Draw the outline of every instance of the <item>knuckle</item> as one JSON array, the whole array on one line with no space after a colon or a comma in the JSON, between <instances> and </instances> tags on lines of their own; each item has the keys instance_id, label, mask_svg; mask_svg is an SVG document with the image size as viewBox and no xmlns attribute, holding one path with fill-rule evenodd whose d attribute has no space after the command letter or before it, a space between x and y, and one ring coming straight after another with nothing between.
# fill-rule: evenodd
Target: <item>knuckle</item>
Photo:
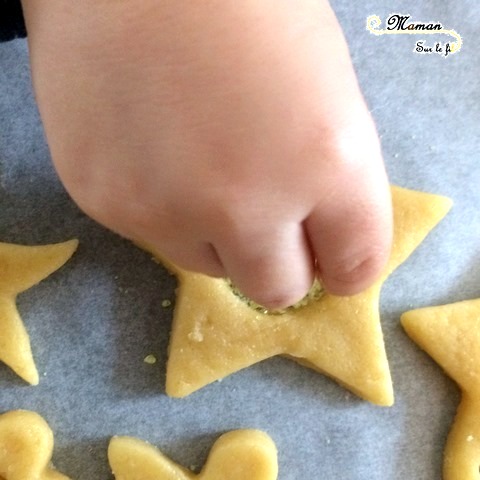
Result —
<instances>
[{"instance_id":1,"label":"knuckle","mask_svg":"<svg viewBox=\"0 0 480 480\"><path fill-rule=\"evenodd\" d=\"M381 159L380 143L374 123L368 113L364 114L358 114L344 122L339 122L335 125L330 126L319 133L321 138L317 139L321 152L320 159L328 165L340 172L345 170L364 166L366 161L370 162L374 159Z\"/></svg>"},{"instance_id":2,"label":"knuckle","mask_svg":"<svg viewBox=\"0 0 480 480\"><path fill-rule=\"evenodd\" d=\"M363 280L366 276L370 276L371 273L377 269L378 263L377 259L375 255L370 255L366 256L360 256L343 261L331 270L330 274L336 281L344 283L355 283Z\"/></svg>"},{"instance_id":3,"label":"knuckle","mask_svg":"<svg viewBox=\"0 0 480 480\"><path fill-rule=\"evenodd\" d=\"M384 250L374 248L350 258L341 260L335 264L330 266L327 271L323 272L322 278L327 289L332 293L339 295L350 295L358 293L372 285L378 278L381 274L385 266L388 257Z\"/></svg>"}]
</instances>

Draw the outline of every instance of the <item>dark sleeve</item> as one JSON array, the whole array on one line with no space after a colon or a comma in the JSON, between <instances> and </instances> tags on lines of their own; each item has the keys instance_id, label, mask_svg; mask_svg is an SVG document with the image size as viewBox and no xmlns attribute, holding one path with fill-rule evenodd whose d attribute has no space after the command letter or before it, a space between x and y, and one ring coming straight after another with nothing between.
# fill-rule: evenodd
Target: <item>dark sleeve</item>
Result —
<instances>
[{"instance_id":1,"label":"dark sleeve","mask_svg":"<svg viewBox=\"0 0 480 480\"><path fill-rule=\"evenodd\" d=\"M24 37L26 36L26 32L20 0L0 0L0 42L11 40L15 38Z\"/></svg>"}]
</instances>

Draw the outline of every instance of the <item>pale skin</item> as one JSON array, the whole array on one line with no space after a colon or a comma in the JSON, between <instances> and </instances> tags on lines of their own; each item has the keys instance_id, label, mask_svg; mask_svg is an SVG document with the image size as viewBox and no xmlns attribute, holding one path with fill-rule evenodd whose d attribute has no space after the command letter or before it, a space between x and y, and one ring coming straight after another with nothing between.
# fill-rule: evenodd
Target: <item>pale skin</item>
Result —
<instances>
[{"instance_id":1,"label":"pale skin","mask_svg":"<svg viewBox=\"0 0 480 480\"><path fill-rule=\"evenodd\" d=\"M288 306L305 295L317 275L328 290L337 295L352 295L365 289L378 277L388 258L391 244L392 222L390 192L375 127L359 88L344 38L330 5L325 0L81 0L22 0L27 25L34 89L54 164L69 194L88 215L125 237L148 244L165 257L183 268L216 276L229 277L246 296L269 308Z\"/></svg>"}]
</instances>

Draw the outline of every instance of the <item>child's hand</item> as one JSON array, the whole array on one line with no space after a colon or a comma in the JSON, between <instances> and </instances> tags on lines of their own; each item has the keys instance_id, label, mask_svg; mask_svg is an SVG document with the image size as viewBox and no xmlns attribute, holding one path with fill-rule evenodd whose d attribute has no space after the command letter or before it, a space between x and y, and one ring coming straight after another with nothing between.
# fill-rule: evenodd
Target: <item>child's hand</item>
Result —
<instances>
[{"instance_id":1,"label":"child's hand","mask_svg":"<svg viewBox=\"0 0 480 480\"><path fill-rule=\"evenodd\" d=\"M327 289L335 294L354 294L369 286L379 274L388 258L392 231L390 195L375 128L360 93L342 33L328 4L322 0L213 0L207 1L179 0L128 2L97 0L66 2L62 0L24 0L35 90L53 160L68 191L83 210L98 221L125 236L151 244L166 257L184 268L230 278L244 294L266 307L282 307L295 302L307 292L317 270Z\"/></svg>"}]
</instances>

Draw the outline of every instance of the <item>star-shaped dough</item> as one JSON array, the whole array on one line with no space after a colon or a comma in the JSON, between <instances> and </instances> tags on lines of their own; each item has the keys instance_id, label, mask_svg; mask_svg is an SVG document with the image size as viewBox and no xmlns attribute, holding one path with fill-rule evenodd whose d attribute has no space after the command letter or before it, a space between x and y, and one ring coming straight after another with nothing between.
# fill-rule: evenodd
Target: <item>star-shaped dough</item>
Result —
<instances>
[{"instance_id":1,"label":"star-shaped dough","mask_svg":"<svg viewBox=\"0 0 480 480\"><path fill-rule=\"evenodd\" d=\"M390 273L406 259L450 209L451 201L445 197L392 187L394 213L394 239L391 257L383 275L374 285L362 293L351 297L339 297L327 294L296 310L290 309L282 315L264 314L253 309L233 293L227 281L181 270L173 265L163 262L177 277L179 282L169 349L169 358L167 366L166 393L174 397L183 397L216 380L275 355L286 355L301 363L333 378L356 394L376 404L390 406L393 402L393 390L379 317L379 298L381 286Z\"/></svg>"},{"instance_id":2,"label":"star-shaped dough","mask_svg":"<svg viewBox=\"0 0 480 480\"><path fill-rule=\"evenodd\" d=\"M28 289L45 278L58 269L71 257L77 247L77 240L71 240L63 243L40 246L27 246L4 243L0 243L0 360L6 364L27 382L33 385L38 384L39 379L32 355L28 333L27 333L16 307L16 298L19 293Z\"/></svg>"},{"instance_id":3,"label":"star-shaped dough","mask_svg":"<svg viewBox=\"0 0 480 480\"><path fill-rule=\"evenodd\" d=\"M480 455L480 298L442 306L418 309L404 313L401 318L401 322L408 336L432 357L459 386L462 392L462 399L452 428L448 436L445 450L443 474L443 480L475 480L479 479Z\"/></svg>"},{"instance_id":4,"label":"star-shaped dough","mask_svg":"<svg viewBox=\"0 0 480 480\"><path fill-rule=\"evenodd\" d=\"M35 412L20 410L7 412L0 416L0 479L5 480L69 480L67 477L55 470L50 463L53 449L53 434L47 423Z\"/></svg>"},{"instance_id":5,"label":"star-shaped dough","mask_svg":"<svg viewBox=\"0 0 480 480\"><path fill-rule=\"evenodd\" d=\"M117 480L271 480L277 479L278 472L276 447L269 436L259 430L236 430L222 435L215 443L211 450L206 463L201 472L197 475L191 471L178 465L163 455L158 449L147 443L131 437L113 437L108 448L108 457L113 474Z\"/></svg>"}]
</instances>

